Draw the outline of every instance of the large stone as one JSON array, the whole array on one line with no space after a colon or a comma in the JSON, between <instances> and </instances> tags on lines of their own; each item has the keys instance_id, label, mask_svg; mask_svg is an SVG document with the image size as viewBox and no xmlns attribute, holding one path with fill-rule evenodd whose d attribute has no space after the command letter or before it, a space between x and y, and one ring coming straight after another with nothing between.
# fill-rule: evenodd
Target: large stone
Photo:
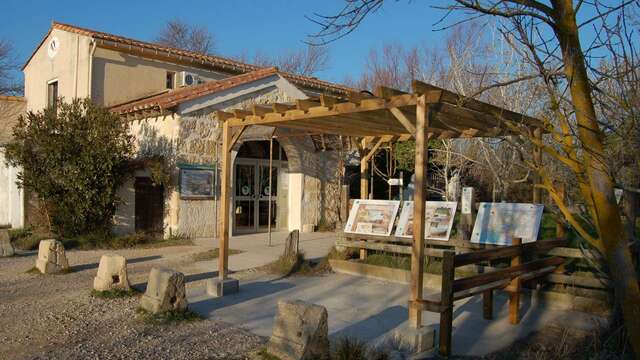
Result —
<instances>
[{"instance_id":1,"label":"large stone","mask_svg":"<svg viewBox=\"0 0 640 360\"><path fill-rule=\"evenodd\" d=\"M56 273L68 269L69 265L65 253L64 245L61 242L54 239L48 239L46 240L41 240L39 244L38 258L36 261L36 267L41 273L46 274Z\"/></svg>"},{"instance_id":2,"label":"large stone","mask_svg":"<svg viewBox=\"0 0 640 360\"><path fill-rule=\"evenodd\" d=\"M290 301L280 300L271 338L267 346L267 352L284 360L328 359L329 353L327 310L322 306L308 303L298 300Z\"/></svg>"},{"instance_id":3,"label":"large stone","mask_svg":"<svg viewBox=\"0 0 640 360\"><path fill-rule=\"evenodd\" d=\"M141 297L141 307L146 310L152 313L161 313L171 311L183 311L187 309L187 301L185 295L185 287L184 274L168 269L153 268L150 273L145 294Z\"/></svg>"},{"instance_id":4,"label":"large stone","mask_svg":"<svg viewBox=\"0 0 640 360\"><path fill-rule=\"evenodd\" d=\"M98 270L97 275L94 279L94 289L98 291L105 291L118 289L123 290L129 290L130 288L127 273L127 266L125 257L120 255L112 254L108 254L101 257Z\"/></svg>"},{"instance_id":5,"label":"large stone","mask_svg":"<svg viewBox=\"0 0 640 360\"><path fill-rule=\"evenodd\" d=\"M8 229L4 228L0 228L0 257L5 257L12 256L15 254L15 250L12 244L11 243L10 238L8 233Z\"/></svg>"}]
</instances>

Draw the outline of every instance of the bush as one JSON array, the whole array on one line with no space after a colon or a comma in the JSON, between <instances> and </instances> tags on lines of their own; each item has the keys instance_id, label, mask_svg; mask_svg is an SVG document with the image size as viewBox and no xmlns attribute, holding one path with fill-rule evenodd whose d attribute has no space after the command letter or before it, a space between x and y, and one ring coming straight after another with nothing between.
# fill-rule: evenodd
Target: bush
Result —
<instances>
[{"instance_id":1,"label":"bush","mask_svg":"<svg viewBox=\"0 0 640 360\"><path fill-rule=\"evenodd\" d=\"M37 250L41 240L56 237L49 234L43 234L34 232L31 228L19 228L17 229L10 229L9 234L10 240L17 249L24 250Z\"/></svg>"},{"instance_id":2,"label":"bush","mask_svg":"<svg viewBox=\"0 0 640 360\"><path fill-rule=\"evenodd\" d=\"M129 164L133 154L133 137L129 133L129 124L107 110L92 103L90 99L76 99L69 103L60 101L58 105L39 112L30 112L20 117L13 131L14 139L7 145L6 158L10 164L23 169L18 176L18 184L37 194L49 219L52 230L64 237L76 236L80 234L106 233L110 230L118 199L115 192L124 182L129 172Z\"/></svg>"}]
</instances>

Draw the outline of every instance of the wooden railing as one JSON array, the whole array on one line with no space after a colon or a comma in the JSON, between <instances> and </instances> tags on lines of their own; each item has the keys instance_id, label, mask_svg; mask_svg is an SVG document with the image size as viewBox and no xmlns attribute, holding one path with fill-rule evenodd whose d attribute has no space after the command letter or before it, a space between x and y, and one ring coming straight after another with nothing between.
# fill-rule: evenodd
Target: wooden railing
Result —
<instances>
[{"instance_id":1,"label":"wooden railing","mask_svg":"<svg viewBox=\"0 0 640 360\"><path fill-rule=\"evenodd\" d=\"M477 295L482 295L483 303L483 317L490 320L493 316L493 292L499 288L509 293L509 319L512 324L517 324L520 320L519 307L522 282L533 280L540 281L545 280L551 283L582 286L598 289L606 289L609 285L609 280L593 277L564 275L564 265L567 259L580 259L586 256L597 259L597 253L566 247L568 242L564 239L541 240L536 242L523 244L516 238L511 246L481 245L462 240L440 241L426 241L425 256L441 259L442 269L442 280L439 295L411 302L409 305L440 314L439 350L442 355L448 356L451 352L453 309L454 301ZM408 255L411 254L411 239L388 236L368 236L346 234L335 242L337 246ZM456 278L456 268L475 266L485 271L473 275ZM486 266L488 263L508 259L508 266L500 268ZM455 249L461 251L457 255Z\"/></svg>"},{"instance_id":2,"label":"wooden railing","mask_svg":"<svg viewBox=\"0 0 640 360\"><path fill-rule=\"evenodd\" d=\"M442 282L439 299L421 299L409 304L427 311L440 313L439 344L439 352L446 357L451 354L452 325L453 317L453 305L454 301L481 294L483 299L483 317L490 320L493 316L493 291L497 289L505 289L509 294L509 318L512 325L520 322L519 310L521 286L522 281L531 280L554 272L556 268L564 263L564 259L557 256L550 256L523 262L523 256L541 256L554 248L566 245L566 240L552 240L521 244L521 239L513 239L513 245L494 249L488 249L467 253L457 254L451 250L444 250L442 260ZM489 272L456 279L454 270L459 267L506 258L510 258L510 266Z\"/></svg>"}]
</instances>

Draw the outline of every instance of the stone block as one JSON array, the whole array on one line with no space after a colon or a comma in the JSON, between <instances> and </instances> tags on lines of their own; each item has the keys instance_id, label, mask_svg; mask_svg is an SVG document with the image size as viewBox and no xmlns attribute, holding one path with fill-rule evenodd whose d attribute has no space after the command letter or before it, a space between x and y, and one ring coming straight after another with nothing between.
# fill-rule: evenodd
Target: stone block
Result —
<instances>
[{"instance_id":1,"label":"stone block","mask_svg":"<svg viewBox=\"0 0 640 360\"><path fill-rule=\"evenodd\" d=\"M10 238L8 233L8 229L4 229L0 228L0 257L7 257L12 256L15 254L15 250L12 244L11 243Z\"/></svg>"},{"instance_id":2,"label":"stone block","mask_svg":"<svg viewBox=\"0 0 640 360\"><path fill-rule=\"evenodd\" d=\"M126 291L130 289L127 272L127 266L125 257L120 255L112 254L108 254L101 257L98 269L97 275L94 279L94 283L93 284L94 290L101 291L105 291L117 289L124 290Z\"/></svg>"},{"instance_id":3,"label":"stone block","mask_svg":"<svg viewBox=\"0 0 640 360\"><path fill-rule=\"evenodd\" d=\"M291 301L279 300L278 305L278 311L270 340L267 346L267 352L284 360L329 359L329 353L327 311L325 307L297 300Z\"/></svg>"},{"instance_id":4,"label":"stone block","mask_svg":"<svg viewBox=\"0 0 640 360\"><path fill-rule=\"evenodd\" d=\"M222 280L216 278L207 280L207 294L214 296L219 297L236 293L239 291L239 281L236 279L229 278Z\"/></svg>"},{"instance_id":5,"label":"stone block","mask_svg":"<svg viewBox=\"0 0 640 360\"><path fill-rule=\"evenodd\" d=\"M36 267L41 273L45 274L56 273L69 268L68 262L66 256L64 247L61 242L54 239L48 239L46 240L41 240L39 244L38 257L36 261Z\"/></svg>"},{"instance_id":6,"label":"stone block","mask_svg":"<svg viewBox=\"0 0 640 360\"><path fill-rule=\"evenodd\" d=\"M171 311L183 311L187 309L187 302L185 294L185 285L184 274L168 269L153 268L150 273L145 294L142 296L140 305L144 309L152 313L161 313Z\"/></svg>"},{"instance_id":7,"label":"stone block","mask_svg":"<svg viewBox=\"0 0 640 360\"><path fill-rule=\"evenodd\" d=\"M431 351L435 348L435 336L436 332L435 327L429 326L422 327L418 329L406 325L399 328L394 331L394 336L400 345L409 349L416 353L423 353Z\"/></svg>"}]
</instances>

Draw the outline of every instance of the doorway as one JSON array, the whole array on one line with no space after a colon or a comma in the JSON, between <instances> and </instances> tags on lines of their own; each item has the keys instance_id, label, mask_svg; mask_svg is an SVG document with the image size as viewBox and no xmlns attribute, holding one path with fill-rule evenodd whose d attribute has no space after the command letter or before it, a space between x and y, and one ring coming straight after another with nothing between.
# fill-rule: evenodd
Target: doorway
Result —
<instances>
[{"instance_id":1,"label":"doorway","mask_svg":"<svg viewBox=\"0 0 640 360\"><path fill-rule=\"evenodd\" d=\"M235 234L244 234L262 232L266 232L271 222L271 229L275 230L279 223L278 219L279 199L278 193L280 188L279 177L282 166L286 166L286 157L278 144L274 140L271 176L271 185L269 181L269 141L251 141L243 143L236 158L234 169L233 232Z\"/></svg>"},{"instance_id":2,"label":"doorway","mask_svg":"<svg viewBox=\"0 0 640 360\"><path fill-rule=\"evenodd\" d=\"M135 232L143 232L152 236L162 238L164 230L164 189L162 185L155 186L149 177L137 177L134 184L135 192Z\"/></svg>"}]
</instances>

